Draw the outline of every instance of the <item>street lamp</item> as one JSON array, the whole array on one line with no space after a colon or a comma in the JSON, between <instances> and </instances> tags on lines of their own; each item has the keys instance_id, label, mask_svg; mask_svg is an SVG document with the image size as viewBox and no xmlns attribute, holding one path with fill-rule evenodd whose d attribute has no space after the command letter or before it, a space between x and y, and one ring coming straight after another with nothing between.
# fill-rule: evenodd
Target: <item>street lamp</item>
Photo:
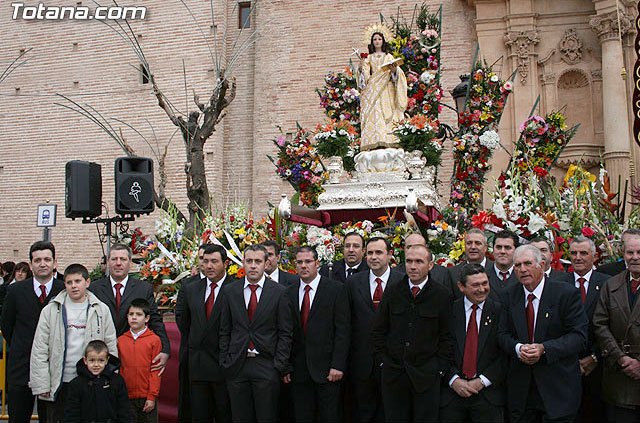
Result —
<instances>
[{"instance_id":1,"label":"street lamp","mask_svg":"<svg viewBox=\"0 0 640 423\"><path fill-rule=\"evenodd\" d=\"M464 74L459 76L461 82L450 92L455 102L458 115L464 111L465 109L470 76L469 74Z\"/></svg>"}]
</instances>

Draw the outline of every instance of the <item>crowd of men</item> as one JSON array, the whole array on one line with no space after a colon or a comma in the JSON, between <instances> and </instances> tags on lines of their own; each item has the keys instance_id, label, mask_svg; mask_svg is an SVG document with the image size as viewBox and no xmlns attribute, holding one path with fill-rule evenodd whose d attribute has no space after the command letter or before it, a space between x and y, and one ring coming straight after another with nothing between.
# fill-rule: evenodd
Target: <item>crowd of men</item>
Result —
<instances>
[{"instance_id":1,"label":"crowd of men","mask_svg":"<svg viewBox=\"0 0 640 423\"><path fill-rule=\"evenodd\" d=\"M504 230L493 237L493 262L487 256L487 239L482 231L473 228L465 234L466 261L448 269L435 264L424 238L418 233L405 238L405 261L392 268L393 247L382 237L363 238L358 232L345 235L344 259L321 267L315 248L301 247L295 253L296 275L278 269L279 246L272 241L246 247L243 257L244 278L237 279L227 275L228 258L225 248L213 244L200 245L198 273L181 284L176 307L176 320L182 336L180 351L180 422L575 422L640 422L640 305L636 304L640 279L640 230L628 229L622 236L623 261L595 269L596 247L591 239L579 235L570 241L570 272L552 268L553 245L543 238L521 245L519 236ZM34 406L28 379L28 358L40 308L61 288L38 253L30 259L34 277L9 290L2 315L2 331L10 345L8 375L11 421ZM108 259L109 277L91 283L90 290L109 307L119 336L126 328L126 303L136 298L153 298L152 286L129 276L130 250L113 249ZM169 344L158 309L152 306L149 327L161 337L163 348L154 365L162 369L168 360ZM48 286L46 301L40 302L38 284Z\"/></svg>"}]
</instances>

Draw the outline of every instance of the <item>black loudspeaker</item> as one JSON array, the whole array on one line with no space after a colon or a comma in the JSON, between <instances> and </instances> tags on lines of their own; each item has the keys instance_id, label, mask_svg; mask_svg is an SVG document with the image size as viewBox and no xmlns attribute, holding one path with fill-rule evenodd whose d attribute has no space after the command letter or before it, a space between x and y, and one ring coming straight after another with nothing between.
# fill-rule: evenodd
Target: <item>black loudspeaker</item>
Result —
<instances>
[{"instance_id":1,"label":"black loudspeaker","mask_svg":"<svg viewBox=\"0 0 640 423\"><path fill-rule=\"evenodd\" d=\"M116 203L115 207L116 213L121 215L130 214L138 215L152 213L154 208L153 186L154 188L153 162L150 158L134 157L122 157L116 159L114 172L115 180L115 187Z\"/></svg>"},{"instance_id":2,"label":"black loudspeaker","mask_svg":"<svg viewBox=\"0 0 640 423\"><path fill-rule=\"evenodd\" d=\"M67 162L65 168L65 216L68 218L92 218L100 216L102 211L102 189L101 166L96 163L78 160Z\"/></svg>"}]
</instances>

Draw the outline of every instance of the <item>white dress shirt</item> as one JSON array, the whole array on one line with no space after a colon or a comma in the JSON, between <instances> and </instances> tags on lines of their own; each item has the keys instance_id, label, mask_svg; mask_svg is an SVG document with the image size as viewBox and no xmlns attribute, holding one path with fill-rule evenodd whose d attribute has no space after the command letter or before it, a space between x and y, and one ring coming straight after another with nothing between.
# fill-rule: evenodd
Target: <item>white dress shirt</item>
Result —
<instances>
[{"instance_id":1,"label":"white dress shirt","mask_svg":"<svg viewBox=\"0 0 640 423\"><path fill-rule=\"evenodd\" d=\"M579 278L584 278L586 281L585 280L584 287L586 293L588 290L589 285L591 276L592 276L593 270L590 270L588 273L583 276L581 276L574 272L574 283L576 288L580 290L580 284L578 281Z\"/></svg>"},{"instance_id":2,"label":"white dress shirt","mask_svg":"<svg viewBox=\"0 0 640 423\"><path fill-rule=\"evenodd\" d=\"M315 278L311 282L307 284L301 280L299 291L299 310L301 310L305 292L305 286L309 285L311 288L309 292L309 301L310 299L309 305L311 309L311 305L312 306L316 291L317 291L321 275L317 274Z\"/></svg>"},{"instance_id":3,"label":"white dress shirt","mask_svg":"<svg viewBox=\"0 0 640 423\"><path fill-rule=\"evenodd\" d=\"M134 340L136 340L143 334L147 331L147 327L146 325L143 329L136 333L130 327L130 331Z\"/></svg>"},{"instance_id":4,"label":"white dress shirt","mask_svg":"<svg viewBox=\"0 0 640 423\"><path fill-rule=\"evenodd\" d=\"M216 301L217 303L218 296L220 289L226 278L226 273L218 282L217 280L217 285L214 291L214 305ZM211 280L207 278L206 281L206 285L204 298L205 304L211 292L211 285L212 281Z\"/></svg>"},{"instance_id":5,"label":"white dress shirt","mask_svg":"<svg viewBox=\"0 0 640 423\"><path fill-rule=\"evenodd\" d=\"M382 279L382 283L381 283L383 291L386 289L387 284L390 274L390 267L387 267L386 271L380 276L379 277L374 274L370 269L369 273L369 277L370 289L371 298L373 299L374 294L377 287L377 282L374 280L378 278Z\"/></svg>"},{"instance_id":6,"label":"white dress shirt","mask_svg":"<svg viewBox=\"0 0 640 423\"><path fill-rule=\"evenodd\" d=\"M128 281L128 275L120 282L116 282L111 276L110 279L112 290L114 295L114 299L116 296L116 291L115 284L119 283L122 284L120 294L123 295Z\"/></svg>"},{"instance_id":7,"label":"white dress shirt","mask_svg":"<svg viewBox=\"0 0 640 423\"><path fill-rule=\"evenodd\" d=\"M501 281L502 279L501 275L500 273L505 271L499 269L494 262L494 269L496 274ZM506 271L507 275L507 279L510 277L513 271L513 266L512 266Z\"/></svg>"},{"instance_id":8,"label":"white dress shirt","mask_svg":"<svg viewBox=\"0 0 640 423\"><path fill-rule=\"evenodd\" d=\"M468 328L469 322L471 316L473 303L467 299L466 295L464 298L465 316L465 329ZM478 304L478 308L476 311L476 324L479 335L480 329L480 324L481 320L482 312L485 302L481 302L483 303ZM491 385L491 381L483 375L481 373L478 377L480 378L485 387L489 387ZM452 376L449 382L449 386L451 386L455 380L461 377L457 374Z\"/></svg>"},{"instance_id":9,"label":"white dress shirt","mask_svg":"<svg viewBox=\"0 0 640 423\"><path fill-rule=\"evenodd\" d=\"M34 277L33 280L33 288L35 293L37 297L40 297L41 293L40 285L41 285ZM53 277L45 284L44 284L47 296L50 294L52 287L54 279Z\"/></svg>"},{"instance_id":10,"label":"white dress shirt","mask_svg":"<svg viewBox=\"0 0 640 423\"><path fill-rule=\"evenodd\" d=\"M535 297L532 302L534 310L534 326L533 330L534 334L536 325L539 305L545 282L544 276L539 284L532 292L528 291L527 289L523 287L524 299L524 305L525 311L528 304L528 295L532 293ZM517 357L520 358L520 347L524 344L520 343L517 343L515 349L516 349Z\"/></svg>"},{"instance_id":11,"label":"white dress shirt","mask_svg":"<svg viewBox=\"0 0 640 423\"><path fill-rule=\"evenodd\" d=\"M273 273L269 274L264 273L266 274L265 275L277 283L279 283L279 270L276 266L276 268Z\"/></svg>"},{"instance_id":12,"label":"white dress shirt","mask_svg":"<svg viewBox=\"0 0 640 423\"><path fill-rule=\"evenodd\" d=\"M250 284L245 277L244 290L244 294L245 304L248 309L248 307L251 295L251 290L249 287ZM265 276L263 275L261 279L257 282L258 288L256 289L256 293L257 301L259 302L261 294L264 284L265 280Z\"/></svg>"},{"instance_id":13,"label":"white dress shirt","mask_svg":"<svg viewBox=\"0 0 640 423\"><path fill-rule=\"evenodd\" d=\"M357 263L356 265L352 266L347 265L345 260L345 277L349 277L350 276L348 272L349 269L353 269L353 274L357 273L358 269L362 262Z\"/></svg>"},{"instance_id":14,"label":"white dress shirt","mask_svg":"<svg viewBox=\"0 0 640 423\"><path fill-rule=\"evenodd\" d=\"M414 285L408 278L408 282L410 290L414 287L416 287L416 286L420 289L418 293L419 294L423 289L428 281L428 275L423 282L417 285Z\"/></svg>"}]
</instances>

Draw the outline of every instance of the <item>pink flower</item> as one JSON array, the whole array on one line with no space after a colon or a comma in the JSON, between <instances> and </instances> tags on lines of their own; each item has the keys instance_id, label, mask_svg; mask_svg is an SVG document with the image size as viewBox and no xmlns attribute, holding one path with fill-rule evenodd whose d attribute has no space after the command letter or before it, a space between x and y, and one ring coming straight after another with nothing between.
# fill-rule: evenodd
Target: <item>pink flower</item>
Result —
<instances>
[{"instance_id":1,"label":"pink flower","mask_svg":"<svg viewBox=\"0 0 640 423\"><path fill-rule=\"evenodd\" d=\"M278 136L276 141L278 146L283 147L286 143L286 137L283 135L279 135L281 136Z\"/></svg>"}]
</instances>

